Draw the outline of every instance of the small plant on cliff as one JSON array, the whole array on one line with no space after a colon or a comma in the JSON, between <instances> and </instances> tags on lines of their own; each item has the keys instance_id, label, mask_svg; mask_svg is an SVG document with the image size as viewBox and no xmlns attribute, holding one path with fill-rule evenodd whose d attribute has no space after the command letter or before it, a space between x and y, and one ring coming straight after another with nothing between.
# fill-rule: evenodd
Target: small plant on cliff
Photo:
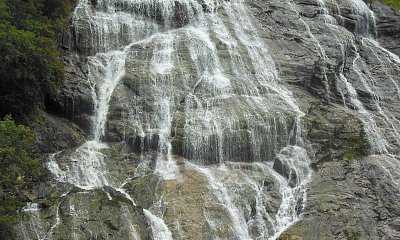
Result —
<instances>
[{"instance_id":1,"label":"small plant on cliff","mask_svg":"<svg viewBox=\"0 0 400 240\"><path fill-rule=\"evenodd\" d=\"M349 163L351 163L353 159L355 159L358 155L358 153L354 150L350 150L346 152L345 151L344 156L345 160Z\"/></svg>"}]
</instances>

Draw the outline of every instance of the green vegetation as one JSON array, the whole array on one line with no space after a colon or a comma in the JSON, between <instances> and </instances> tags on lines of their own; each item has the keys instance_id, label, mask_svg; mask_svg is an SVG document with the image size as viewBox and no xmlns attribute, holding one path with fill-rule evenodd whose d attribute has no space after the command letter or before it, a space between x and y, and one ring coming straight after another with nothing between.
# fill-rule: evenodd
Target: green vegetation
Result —
<instances>
[{"instance_id":1,"label":"green vegetation","mask_svg":"<svg viewBox=\"0 0 400 240\"><path fill-rule=\"evenodd\" d=\"M400 11L400 0L378 0L383 3L384 3L384 4L389 6L392 7L392 8L397 10ZM373 2L373 0L368 0L369 3Z\"/></svg>"},{"instance_id":2,"label":"green vegetation","mask_svg":"<svg viewBox=\"0 0 400 240\"><path fill-rule=\"evenodd\" d=\"M350 151L346 151L344 154L344 157L349 163L355 158L359 155L358 154L355 150L348 150Z\"/></svg>"},{"instance_id":3,"label":"green vegetation","mask_svg":"<svg viewBox=\"0 0 400 240\"><path fill-rule=\"evenodd\" d=\"M43 105L44 97L48 94L52 94L60 85L64 78L63 64L59 61L59 54L56 49L54 40L57 33L61 32L63 28L62 20L70 11L72 7L72 0L0 0L0 103L0 117L11 114L19 120L30 114L35 108Z\"/></svg>"},{"instance_id":4,"label":"green vegetation","mask_svg":"<svg viewBox=\"0 0 400 240\"><path fill-rule=\"evenodd\" d=\"M75 0L0 0L0 239L13 239L13 225L16 214L26 200L22 192L27 191L34 181L38 181L41 166L36 159L29 155L29 150L34 141L34 135L32 130L26 126L16 124L11 115L19 122L30 122L39 125L44 123L44 118L39 116L34 117L35 110L42 107L46 95L53 94L62 83L64 79L64 72L63 65L59 60L59 53L56 48L55 39L66 27L64 19L71 11Z\"/></svg>"},{"instance_id":5,"label":"green vegetation","mask_svg":"<svg viewBox=\"0 0 400 240\"><path fill-rule=\"evenodd\" d=\"M0 123L0 239L10 239L12 235L12 228L11 226L15 220L15 214L22 205L20 198L18 194L22 189L26 189L30 183L38 176L40 166L37 160L28 155L28 150L34 140L34 135L31 129L23 125L17 125L9 114Z\"/></svg>"},{"instance_id":6,"label":"green vegetation","mask_svg":"<svg viewBox=\"0 0 400 240\"><path fill-rule=\"evenodd\" d=\"M6 116L0 123L0 239L12 239L12 225L15 220L15 214L22 205L21 191L27 188L37 178L40 168L38 161L29 155L29 149L34 140L34 135L31 129L25 126L16 124L9 114L13 114L18 121L31 119L30 114L38 107L42 107L45 95L54 93L64 79L63 65L59 60L59 55L55 45L54 37L64 29L63 20L69 13L72 8L72 0L0 0L0 117ZM43 118L36 117L35 124L43 124Z\"/></svg>"},{"instance_id":7,"label":"green vegetation","mask_svg":"<svg viewBox=\"0 0 400 240\"><path fill-rule=\"evenodd\" d=\"M400 11L400 0L380 0L380 1L389 6L390 6L395 9Z\"/></svg>"},{"instance_id":8,"label":"green vegetation","mask_svg":"<svg viewBox=\"0 0 400 240\"><path fill-rule=\"evenodd\" d=\"M31 129L23 125L17 125L8 114L0 123L0 186L4 189L11 190L15 187L23 185L26 181L37 175L37 169L38 162L30 157L28 154L28 150L34 140L34 135Z\"/></svg>"}]
</instances>

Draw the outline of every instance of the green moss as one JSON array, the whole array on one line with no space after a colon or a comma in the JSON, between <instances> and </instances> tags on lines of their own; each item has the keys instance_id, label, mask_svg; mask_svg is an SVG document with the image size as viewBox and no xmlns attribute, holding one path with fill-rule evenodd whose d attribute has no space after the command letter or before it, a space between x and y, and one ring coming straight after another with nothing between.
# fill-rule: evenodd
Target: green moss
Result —
<instances>
[{"instance_id":1,"label":"green moss","mask_svg":"<svg viewBox=\"0 0 400 240\"><path fill-rule=\"evenodd\" d=\"M184 139L185 133L185 129L183 128L177 128L175 133L174 131L174 135L171 142L174 154L175 153L181 155L183 152L182 148L184 143L185 137Z\"/></svg>"},{"instance_id":2,"label":"green moss","mask_svg":"<svg viewBox=\"0 0 400 240\"><path fill-rule=\"evenodd\" d=\"M400 0L378 0L383 3L384 3L384 4L389 6L392 7L392 8L397 10L400 11ZM371 3L374 1L372 0L368 0L369 3Z\"/></svg>"},{"instance_id":3,"label":"green moss","mask_svg":"<svg viewBox=\"0 0 400 240\"><path fill-rule=\"evenodd\" d=\"M248 129L248 124L246 119L241 119L243 118L239 119L238 126L239 129Z\"/></svg>"},{"instance_id":4,"label":"green moss","mask_svg":"<svg viewBox=\"0 0 400 240\"><path fill-rule=\"evenodd\" d=\"M386 5L390 6L395 9L399 11L400 11L400 1L398 0L382 0L380 1L386 4Z\"/></svg>"},{"instance_id":5,"label":"green moss","mask_svg":"<svg viewBox=\"0 0 400 240\"><path fill-rule=\"evenodd\" d=\"M120 202L118 199L112 198L114 199L111 199L108 203L109 206L111 207L115 207L119 206Z\"/></svg>"},{"instance_id":6,"label":"green moss","mask_svg":"<svg viewBox=\"0 0 400 240\"><path fill-rule=\"evenodd\" d=\"M295 225L288 229L284 232L278 237L278 240L301 240L304 239L300 237L301 227L299 227L296 225Z\"/></svg>"},{"instance_id":7,"label":"green moss","mask_svg":"<svg viewBox=\"0 0 400 240\"><path fill-rule=\"evenodd\" d=\"M112 199L107 201L106 204L110 207L117 207L124 203L125 204L130 205L133 203L123 195L116 193L117 194L112 194ZM100 192L98 193L104 196L100 197L103 199L107 197L106 196L105 192Z\"/></svg>"},{"instance_id":8,"label":"green moss","mask_svg":"<svg viewBox=\"0 0 400 240\"><path fill-rule=\"evenodd\" d=\"M35 119L35 123L38 125L42 126L45 122L45 118L42 116L37 116Z\"/></svg>"},{"instance_id":9,"label":"green moss","mask_svg":"<svg viewBox=\"0 0 400 240\"><path fill-rule=\"evenodd\" d=\"M352 137L344 139L340 139L344 141L349 150L344 154L347 155L347 159L353 160L355 157L368 155L368 143L367 143L365 135L364 134L358 137Z\"/></svg>"},{"instance_id":10,"label":"green moss","mask_svg":"<svg viewBox=\"0 0 400 240\"><path fill-rule=\"evenodd\" d=\"M347 240L354 240L361 239L361 234L357 231L355 229L348 227L350 228L346 228L342 230L344 235L345 236Z\"/></svg>"},{"instance_id":11,"label":"green moss","mask_svg":"<svg viewBox=\"0 0 400 240\"><path fill-rule=\"evenodd\" d=\"M41 199L36 203L40 204L41 208L49 208L55 205L55 204L57 200L58 199L52 198L48 198L50 199Z\"/></svg>"},{"instance_id":12,"label":"green moss","mask_svg":"<svg viewBox=\"0 0 400 240\"><path fill-rule=\"evenodd\" d=\"M357 151L353 150L349 150L350 151L346 151L344 154L344 158L348 161L351 162L352 160L358 156L358 155Z\"/></svg>"}]
</instances>

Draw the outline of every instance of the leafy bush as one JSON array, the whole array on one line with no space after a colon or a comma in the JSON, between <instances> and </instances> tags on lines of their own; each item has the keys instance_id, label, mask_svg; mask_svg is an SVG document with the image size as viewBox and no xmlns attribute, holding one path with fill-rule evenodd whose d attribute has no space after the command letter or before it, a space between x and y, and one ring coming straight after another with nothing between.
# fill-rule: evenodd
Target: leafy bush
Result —
<instances>
[{"instance_id":1,"label":"leafy bush","mask_svg":"<svg viewBox=\"0 0 400 240\"><path fill-rule=\"evenodd\" d=\"M34 140L34 135L31 129L23 125L17 125L9 114L0 123L0 239L10 239L12 235L12 229L11 225L16 221L14 216L16 212L22 205L22 203L16 194L18 194L19 190L27 187L27 183L35 179L39 171L39 164L37 160L28 155L28 150ZM7 236L7 238L2 237Z\"/></svg>"},{"instance_id":2,"label":"leafy bush","mask_svg":"<svg viewBox=\"0 0 400 240\"><path fill-rule=\"evenodd\" d=\"M51 39L37 35L29 31L19 30L12 26L8 25L0 25L0 74L2 77L0 84L0 91L1 101L3 105L2 113L12 113L20 116L28 113L32 110L34 106L42 100L46 94L54 92L57 87L63 81L63 66L58 60L58 53L54 47L54 43Z\"/></svg>"},{"instance_id":3,"label":"leafy bush","mask_svg":"<svg viewBox=\"0 0 400 240\"><path fill-rule=\"evenodd\" d=\"M34 140L34 135L31 129L23 125L17 125L13 120L9 114L0 123L0 185L3 190L11 191L17 186L22 186L28 180L30 180L38 174L38 161L32 158L28 154L28 150Z\"/></svg>"}]
</instances>

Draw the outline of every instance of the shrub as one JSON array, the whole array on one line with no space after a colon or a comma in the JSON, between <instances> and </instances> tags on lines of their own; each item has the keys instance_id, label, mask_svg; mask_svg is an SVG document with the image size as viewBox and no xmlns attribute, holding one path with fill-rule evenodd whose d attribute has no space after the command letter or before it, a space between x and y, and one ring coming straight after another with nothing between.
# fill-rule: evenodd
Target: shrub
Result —
<instances>
[{"instance_id":1,"label":"shrub","mask_svg":"<svg viewBox=\"0 0 400 240\"><path fill-rule=\"evenodd\" d=\"M34 135L31 129L23 125L17 125L13 120L9 114L0 123L0 185L3 190L10 191L14 190L17 187L21 187L28 181L37 176L39 168L38 161L29 156L28 150L34 140Z\"/></svg>"},{"instance_id":2,"label":"shrub","mask_svg":"<svg viewBox=\"0 0 400 240\"><path fill-rule=\"evenodd\" d=\"M28 150L34 140L34 135L31 129L23 125L17 125L9 114L0 123L0 239L13 239L13 234L12 225L15 221L15 214L19 208L23 205L17 195L20 189L26 188L28 182L32 181L38 175L39 169L39 164L37 160L28 155Z\"/></svg>"}]
</instances>

